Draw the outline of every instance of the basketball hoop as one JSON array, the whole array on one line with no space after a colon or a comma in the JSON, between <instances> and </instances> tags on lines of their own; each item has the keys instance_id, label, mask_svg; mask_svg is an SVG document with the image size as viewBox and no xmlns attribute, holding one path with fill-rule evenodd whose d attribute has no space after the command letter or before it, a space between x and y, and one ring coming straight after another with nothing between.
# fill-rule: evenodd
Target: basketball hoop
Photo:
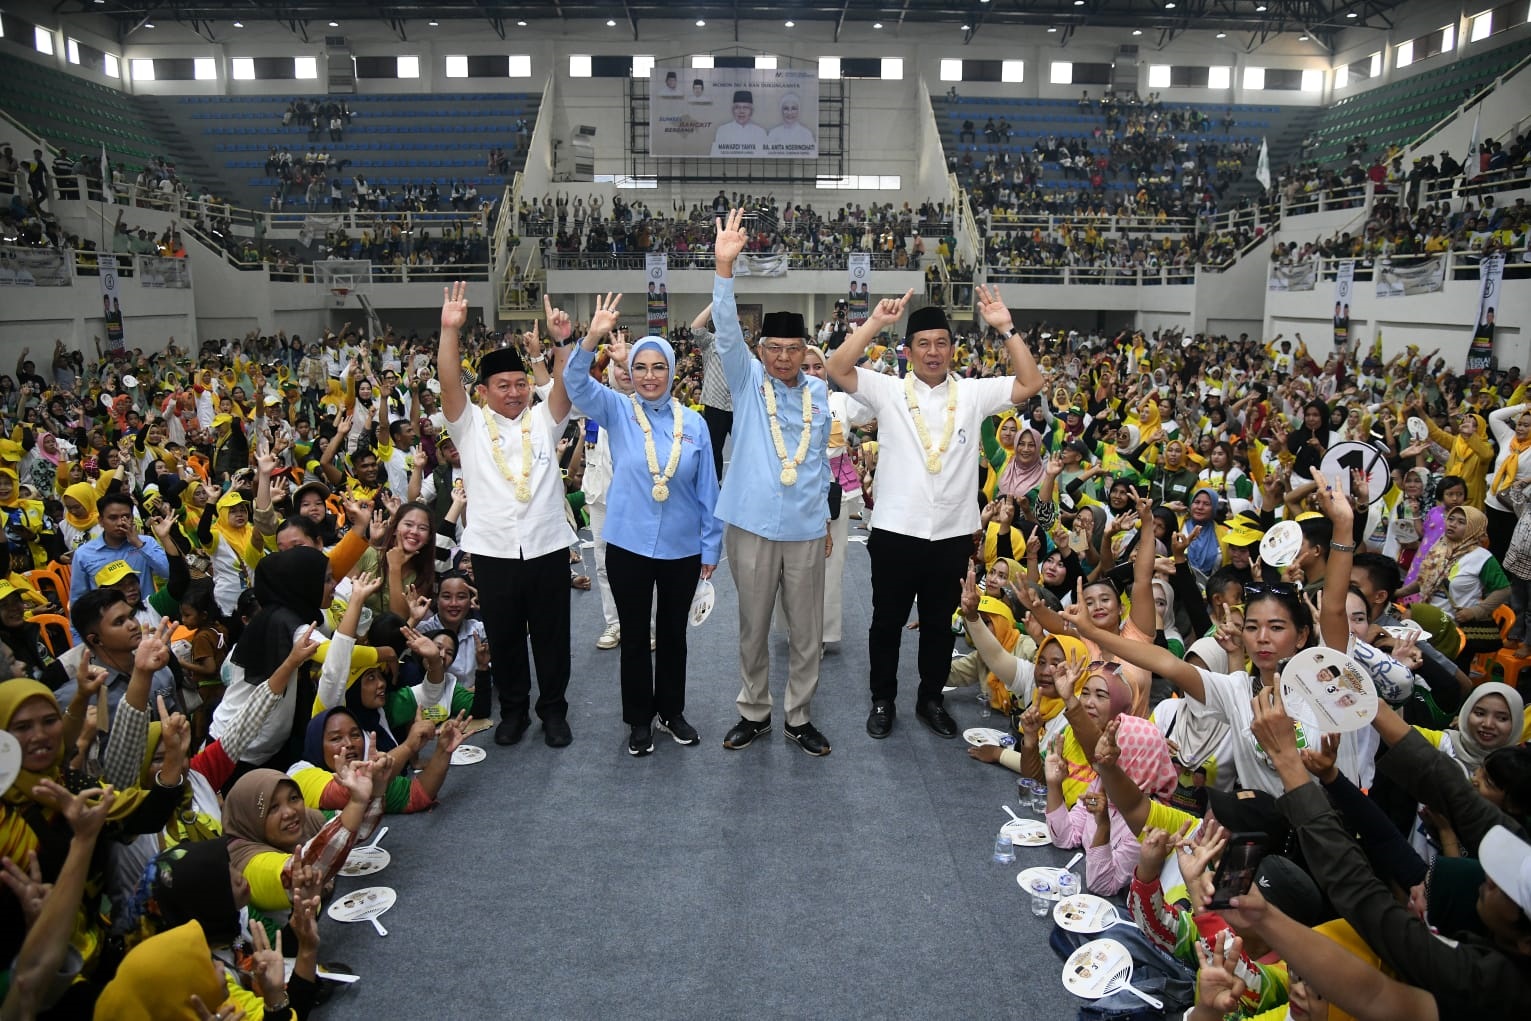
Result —
<instances>
[{"instance_id":1,"label":"basketball hoop","mask_svg":"<svg viewBox=\"0 0 1531 1021\"><path fill-rule=\"evenodd\" d=\"M332 306L337 308L344 307L351 292L351 288L347 287L331 287L330 291L332 298Z\"/></svg>"}]
</instances>

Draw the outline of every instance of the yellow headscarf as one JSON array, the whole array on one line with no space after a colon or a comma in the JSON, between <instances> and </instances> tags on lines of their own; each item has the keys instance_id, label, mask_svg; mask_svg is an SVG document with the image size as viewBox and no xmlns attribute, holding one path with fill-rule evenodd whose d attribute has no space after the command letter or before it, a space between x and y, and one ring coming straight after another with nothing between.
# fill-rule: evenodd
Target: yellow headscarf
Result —
<instances>
[{"instance_id":1,"label":"yellow headscarf","mask_svg":"<svg viewBox=\"0 0 1531 1021\"><path fill-rule=\"evenodd\" d=\"M200 922L193 921L151 937L130 950L122 960L112 981L105 987L96 1003L94 1021L194 1021L199 1015L189 1000L195 994L209 1010L215 1011L229 998L228 990L212 964L212 953Z\"/></svg>"},{"instance_id":2,"label":"yellow headscarf","mask_svg":"<svg viewBox=\"0 0 1531 1021\"><path fill-rule=\"evenodd\" d=\"M0 475L9 478L11 485L9 497L0 500L0 507L11 509L16 509L20 506L21 495L19 478L15 470L9 467L0 467Z\"/></svg>"},{"instance_id":3,"label":"yellow headscarf","mask_svg":"<svg viewBox=\"0 0 1531 1021\"><path fill-rule=\"evenodd\" d=\"M1067 664L1071 667L1084 668L1090 663L1091 656L1088 648L1082 640L1068 636L1047 634L1039 645L1037 655L1039 659L1049 643L1058 645L1063 652ZM1036 703L1044 721L1049 721L1062 712L1064 705L1063 699L1055 697L1038 695ZM1086 678L1082 672L1079 688Z\"/></svg>"},{"instance_id":4,"label":"yellow headscarf","mask_svg":"<svg viewBox=\"0 0 1531 1021\"><path fill-rule=\"evenodd\" d=\"M64 490L64 495L77 502L85 508L85 514L78 517L66 509L65 517L69 524L82 531L88 530L98 524L99 518L96 489L91 483L84 482L71 485Z\"/></svg>"},{"instance_id":5,"label":"yellow headscarf","mask_svg":"<svg viewBox=\"0 0 1531 1021\"><path fill-rule=\"evenodd\" d=\"M212 528L213 533L232 550L248 571L253 571L265 548L248 518L244 526L236 527L230 523L229 516L231 509L246 502L241 494L231 490L217 501L217 518Z\"/></svg>"}]
</instances>

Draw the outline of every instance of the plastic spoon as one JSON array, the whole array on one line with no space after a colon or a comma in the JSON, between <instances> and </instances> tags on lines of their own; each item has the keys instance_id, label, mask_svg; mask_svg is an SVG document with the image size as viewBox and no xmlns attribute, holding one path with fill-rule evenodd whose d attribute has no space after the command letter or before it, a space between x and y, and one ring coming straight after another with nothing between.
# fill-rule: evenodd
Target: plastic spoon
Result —
<instances>
[{"instance_id":1,"label":"plastic spoon","mask_svg":"<svg viewBox=\"0 0 1531 1021\"><path fill-rule=\"evenodd\" d=\"M379 828L366 846L369 847L377 847L383 837L387 834L389 827L385 825Z\"/></svg>"}]
</instances>

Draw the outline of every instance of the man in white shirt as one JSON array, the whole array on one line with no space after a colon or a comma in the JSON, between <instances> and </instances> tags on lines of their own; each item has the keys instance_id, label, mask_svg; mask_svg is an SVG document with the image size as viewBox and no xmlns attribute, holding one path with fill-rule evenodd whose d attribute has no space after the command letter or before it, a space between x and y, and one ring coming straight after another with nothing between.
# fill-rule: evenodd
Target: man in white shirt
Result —
<instances>
[{"instance_id":1,"label":"man in white shirt","mask_svg":"<svg viewBox=\"0 0 1531 1021\"><path fill-rule=\"evenodd\" d=\"M893 730L900 641L911 607L918 601L921 622L918 659L920 679L915 715L939 737L954 738L958 728L944 707L941 692L949 673L954 637L948 622L960 603L962 581L973 549L972 534L980 528L978 470L981 425L986 418L1024 402L1043 389L1043 379L1024 340L1014 332L1011 315L996 291L978 286L977 297L983 319L1003 337L1017 376L986 379L959 379L950 373L953 352L952 333L943 310L931 305L910 313L904 341L909 353L909 374L902 380L856 366L872 339L901 319L913 289L899 299L883 299L826 364L833 382L871 408L879 423L879 460L868 550L872 569L873 612L869 635L872 710L866 725L870 737L886 738Z\"/></svg>"},{"instance_id":2,"label":"man in white shirt","mask_svg":"<svg viewBox=\"0 0 1531 1021\"><path fill-rule=\"evenodd\" d=\"M572 411L561 377L556 378L547 400L534 406L525 364L514 347L492 350L479 361L477 390L481 405L470 403L459 372L447 372L441 380L443 409L460 453L465 487L472 505L460 546L472 556L484 623L493 651L493 679L500 698L502 720L495 732L496 744L513 745L523 737L529 725L531 675L527 657L528 635L537 672L539 695L535 706L549 747L563 747L571 743L566 692L570 671L570 617L567 548L576 539L565 517L565 493L556 448ZM444 290L438 363L453 366L460 362L459 336L467 317L466 284L461 281ZM568 315L547 306L549 331L561 347L573 330Z\"/></svg>"},{"instance_id":3,"label":"man in white shirt","mask_svg":"<svg viewBox=\"0 0 1531 1021\"><path fill-rule=\"evenodd\" d=\"M767 140L767 131L753 120L753 98L749 90L738 90L733 94L732 109L733 119L719 127L716 132L712 149L712 156L753 155Z\"/></svg>"}]
</instances>

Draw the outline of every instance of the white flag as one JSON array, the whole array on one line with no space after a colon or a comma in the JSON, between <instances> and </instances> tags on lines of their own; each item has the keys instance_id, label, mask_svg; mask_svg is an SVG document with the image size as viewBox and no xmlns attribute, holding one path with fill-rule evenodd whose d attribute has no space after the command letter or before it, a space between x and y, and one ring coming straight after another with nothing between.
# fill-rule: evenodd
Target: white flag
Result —
<instances>
[{"instance_id":1,"label":"white flag","mask_svg":"<svg viewBox=\"0 0 1531 1021\"><path fill-rule=\"evenodd\" d=\"M1269 190L1271 186L1271 175L1270 171L1268 147L1266 139L1262 137L1255 176L1265 190Z\"/></svg>"},{"instance_id":2,"label":"white flag","mask_svg":"<svg viewBox=\"0 0 1531 1021\"><path fill-rule=\"evenodd\" d=\"M111 185L112 179L112 171L103 142L101 147L100 162L100 167L102 182L103 201L107 204L115 204L115 194Z\"/></svg>"}]
</instances>

